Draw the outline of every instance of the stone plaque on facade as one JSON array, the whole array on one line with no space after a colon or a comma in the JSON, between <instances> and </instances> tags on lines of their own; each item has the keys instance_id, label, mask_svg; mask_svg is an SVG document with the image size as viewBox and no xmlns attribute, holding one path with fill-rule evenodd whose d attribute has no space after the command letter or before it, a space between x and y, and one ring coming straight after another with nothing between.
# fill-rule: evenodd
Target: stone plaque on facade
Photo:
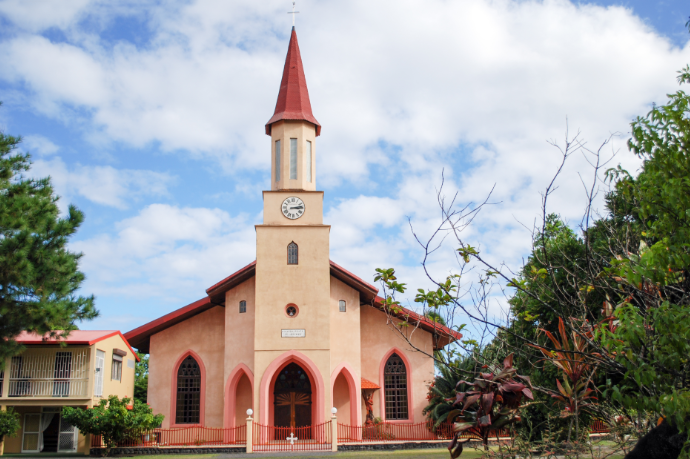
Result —
<instances>
[{"instance_id":1,"label":"stone plaque on facade","mask_svg":"<svg viewBox=\"0 0 690 459\"><path fill-rule=\"evenodd\" d=\"M281 337L284 338L303 338L307 335L305 329L282 329L281 332Z\"/></svg>"}]
</instances>

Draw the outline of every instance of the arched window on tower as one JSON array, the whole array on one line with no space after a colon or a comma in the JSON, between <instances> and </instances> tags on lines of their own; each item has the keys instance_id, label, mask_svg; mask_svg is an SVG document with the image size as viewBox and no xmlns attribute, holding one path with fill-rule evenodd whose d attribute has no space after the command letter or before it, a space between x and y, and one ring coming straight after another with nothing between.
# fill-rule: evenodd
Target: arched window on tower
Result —
<instances>
[{"instance_id":1,"label":"arched window on tower","mask_svg":"<svg viewBox=\"0 0 690 459\"><path fill-rule=\"evenodd\" d=\"M246 313L246 302L245 300L241 300L239 304L239 313Z\"/></svg>"},{"instance_id":2,"label":"arched window on tower","mask_svg":"<svg viewBox=\"0 0 690 459\"><path fill-rule=\"evenodd\" d=\"M407 373L405 365L401 358L394 352L385 364L384 374L385 408L386 420L393 420L408 419L408 412Z\"/></svg>"},{"instance_id":3,"label":"arched window on tower","mask_svg":"<svg viewBox=\"0 0 690 459\"><path fill-rule=\"evenodd\" d=\"M176 419L176 424L198 424L200 419L201 373L199 366L196 360L190 355L185 358L178 369L177 378Z\"/></svg>"},{"instance_id":4,"label":"arched window on tower","mask_svg":"<svg viewBox=\"0 0 690 459\"><path fill-rule=\"evenodd\" d=\"M298 247L296 243L292 242L288 245L288 264L292 264L297 265L298 263Z\"/></svg>"},{"instance_id":5,"label":"arched window on tower","mask_svg":"<svg viewBox=\"0 0 690 459\"><path fill-rule=\"evenodd\" d=\"M346 312L346 301L344 300L339 300L339 312Z\"/></svg>"}]
</instances>

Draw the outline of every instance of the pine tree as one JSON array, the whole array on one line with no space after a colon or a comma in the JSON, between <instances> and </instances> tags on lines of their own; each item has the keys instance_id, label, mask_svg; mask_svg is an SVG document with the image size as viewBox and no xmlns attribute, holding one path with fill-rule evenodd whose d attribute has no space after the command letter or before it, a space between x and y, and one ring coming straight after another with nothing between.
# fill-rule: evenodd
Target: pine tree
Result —
<instances>
[{"instance_id":1,"label":"pine tree","mask_svg":"<svg viewBox=\"0 0 690 459\"><path fill-rule=\"evenodd\" d=\"M59 197L54 195L50 178L34 179L28 178L23 174L31 168L30 154L16 151L21 138L0 132L0 365L4 364L5 359L21 352L22 347L13 340L22 331L54 335L56 330L77 330L75 322L94 318L99 314L94 306L94 296L80 296L77 292L85 277L78 269L78 262L82 255L67 250L68 239L75 233L83 221L85 215L74 206L69 206L67 217L60 217L57 202Z\"/></svg>"}]
</instances>

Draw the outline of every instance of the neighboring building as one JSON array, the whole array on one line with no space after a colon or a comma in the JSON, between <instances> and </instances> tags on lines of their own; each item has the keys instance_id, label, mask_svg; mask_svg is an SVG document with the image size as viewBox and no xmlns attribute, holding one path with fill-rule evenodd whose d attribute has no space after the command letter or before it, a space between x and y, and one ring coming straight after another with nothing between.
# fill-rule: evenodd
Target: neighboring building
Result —
<instances>
[{"instance_id":1,"label":"neighboring building","mask_svg":"<svg viewBox=\"0 0 690 459\"><path fill-rule=\"evenodd\" d=\"M428 355L463 336L405 309L393 321L409 318L410 326L402 331L421 352L415 351L388 322L388 316L382 310L377 288L329 260L330 226L323 224L323 193L316 188L316 139L322 129L312 113L299 48L293 27L275 112L264 128L270 137L271 191L263 191L263 224L256 225L256 260L206 290L206 297L125 334L130 343L142 352L150 353L148 401L154 412L167 415L162 427L206 426L211 427L231 427L245 423L247 408L253 408L258 423L279 426L302 426L322 423L330 418L331 406L338 409L338 422L359 426L365 422L366 408L361 396L373 394L373 415L395 423L421 423L429 384L434 376L434 362ZM353 213L352 219L365 218Z\"/></svg>"},{"instance_id":2,"label":"neighboring building","mask_svg":"<svg viewBox=\"0 0 690 459\"><path fill-rule=\"evenodd\" d=\"M16 438L5 437L3 453L81 453L88 454L90 446L87 436L82 435L72 426L63 421L61 414L62 407L93 407L102 399L112 395L133 397L135 368L138 357L121 333L115 330L97 331L74 330L66 339L59 340L66 345L61 345L54 339L45 339L39 335L24 332L15 339L27 348L18 356L6 360L4 372L0 373L0 407L11 407L21 415L22 429Z\"/></svg>"}]
</instances>

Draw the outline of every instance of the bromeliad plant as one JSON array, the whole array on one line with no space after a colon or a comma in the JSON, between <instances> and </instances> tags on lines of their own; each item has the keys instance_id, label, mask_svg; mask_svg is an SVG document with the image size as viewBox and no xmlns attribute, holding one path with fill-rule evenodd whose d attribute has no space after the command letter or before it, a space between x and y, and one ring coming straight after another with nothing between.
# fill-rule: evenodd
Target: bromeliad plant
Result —
<instances>
[{"instance_id":1,"label":"bromeliad plant","mask_svg":"<svg viewBox=\"0 0 690 459\"><path fill-rule=\"evenodd\" d=\"M556 379L557 392L553 390L550 395L565 406L561 417L570 417L567 439L567 443L570 443L573 424L575 421L575 437L579 439L579 414L584 410L588 410L594 405L593 400L598 400L590 386L597 367L591 361L591 357L599 356L599 354L589 352L589 345L586 339L592 339L593 334L590 328L578 327L580 332L572 331L572 344L567 332L563 319L559 318L558 337L546 330L540 329L552 343L555 351L550 350L536 345L528 345L537 349L544 355L545 359L561 370L564 376L563 381Z\"/></svg>"},{"instance_id":2,"label":"bromeliad plant","mask_svg":"<svg viewBox=\"0 0 690 459\"><path fill-rule=\"evenodd\" d=\"M529 377L517 375L517 371L513 366L513 353L504 359L502 368L483 366L490 371L486 373L480 373L473 383L461 380L458 385L466 384L471 390L456 393L454 404L457 408L449 413L447 419L454 422L454 436L448 447L452 459L456 458L462 453L464 441L460 441L459 437L466 432L479 436L482 440L485 450L488 450L488 439L492 433L498 434L499 430L521 420L519 414L520 406L523 396L533 401L533 396ZM517 382L516 377L526 382Z\"/></svg>"}]
</instances>

